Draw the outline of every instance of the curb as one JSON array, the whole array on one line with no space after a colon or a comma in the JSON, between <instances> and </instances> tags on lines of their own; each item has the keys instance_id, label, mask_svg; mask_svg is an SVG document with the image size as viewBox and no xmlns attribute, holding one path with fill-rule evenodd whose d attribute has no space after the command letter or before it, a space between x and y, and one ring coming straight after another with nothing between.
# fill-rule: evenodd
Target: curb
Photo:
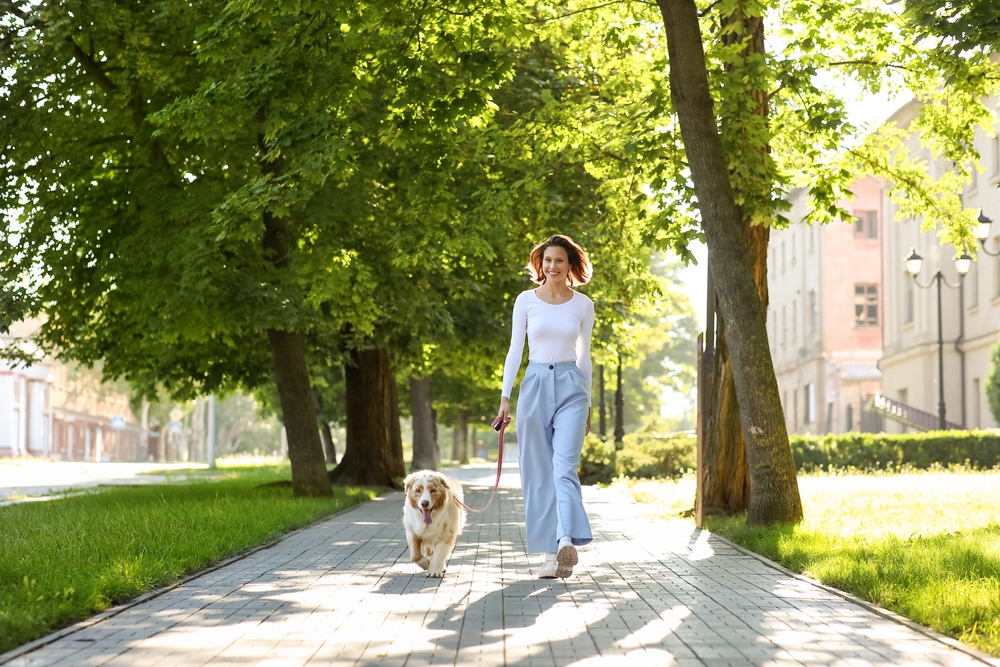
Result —
<instances>
[{"instance_id":1,"label":"curb","mask_svg":"<svg viewBox=\"0 0 1000 667\"><path fill-rule=\"evenodd\" d=\"M389 491L384 491L370 500L363 501L288 532L275 539L253 547L246 551L192 573L175 582L164 587L141 595L117 606L27 643L0 655L0 665L6 664L67 636L74 634L120 614L127 610L163 595L196 579L254 555L256 553L273 547L295 534L350 512L371 502L381 500Z\"/></svg>"},{"instance_id":2,"label":"curb","mask_svg":"<svg viewBox=\"0 0 1000 667\"><path fill-rule=\"evenodd\" d=\"M696 529L732 547L738 551L754 558L769 567L795 579L805 582L863 608L877 615L905 626L954 650L962 652L992 667L1000 667L1000 659L965 644L949 636L937 632L916 622L855 596L793 571L761 555L747 549L722 536L703 529Z\"/></svg>"}]
</instances>

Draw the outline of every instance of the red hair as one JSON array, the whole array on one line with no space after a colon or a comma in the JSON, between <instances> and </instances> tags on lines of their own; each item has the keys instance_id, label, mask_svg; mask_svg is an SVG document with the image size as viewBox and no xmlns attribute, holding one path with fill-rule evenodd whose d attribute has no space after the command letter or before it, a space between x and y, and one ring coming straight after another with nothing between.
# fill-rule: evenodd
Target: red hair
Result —
<instances>
[{"instance_id":1,"label":"red hair","mask_svg":"<svg viewBox=\"0 0 1000 667\"><path fill-rule=\"evenodd\" d=\"M568 236L556 234L551 236L545 241L534 246L531 252L529 262L526 267L530 274L532 281L540 285L547 281L542 269L543 258L546 250L554 246L564 248L571 268L567 280L571 287L588 283L592 276L593 267L585 251Z\"/></svg>"}]
</instances>

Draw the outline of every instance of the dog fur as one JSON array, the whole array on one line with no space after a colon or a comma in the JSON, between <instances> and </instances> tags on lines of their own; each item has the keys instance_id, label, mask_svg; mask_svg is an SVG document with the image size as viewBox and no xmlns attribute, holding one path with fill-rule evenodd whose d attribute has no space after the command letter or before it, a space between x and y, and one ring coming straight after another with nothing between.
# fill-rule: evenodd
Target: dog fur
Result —
<instances>
[{"instance_id":1,"label":"dog fur","mask_svg":"<svg viewBox=\"0 0 1000 667\"><path fill-rule=\"evenodd\" d=\"M438 578L442 577L455 544L465 525L466 511L453 500L464 501L464 494L460 482L435 471L423 470L409 474L404 480L405 498L403 513L403 522L412 561L428 572L427 577ZM425 516L424 507L429 512ZM425 521L429 516L430 524Z\"/></svg>"}]
</instances>

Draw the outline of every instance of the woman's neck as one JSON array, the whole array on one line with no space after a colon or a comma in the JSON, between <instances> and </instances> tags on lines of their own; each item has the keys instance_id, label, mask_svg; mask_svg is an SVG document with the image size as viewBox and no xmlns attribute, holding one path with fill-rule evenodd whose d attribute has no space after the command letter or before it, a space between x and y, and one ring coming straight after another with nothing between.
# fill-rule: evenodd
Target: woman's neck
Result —
<instances>
[{"instance_id":1,"label":"woman's neck","mask_svg":"<svg viewBox=\"0 0 1000 667\"><path fill-rule=\"evenodd\" d=\"M565 300L572 296L573 291L566 282L558 283L546 282L538 287L537 290L547 297L554 300Z\"/></svg>"}]
</instances>

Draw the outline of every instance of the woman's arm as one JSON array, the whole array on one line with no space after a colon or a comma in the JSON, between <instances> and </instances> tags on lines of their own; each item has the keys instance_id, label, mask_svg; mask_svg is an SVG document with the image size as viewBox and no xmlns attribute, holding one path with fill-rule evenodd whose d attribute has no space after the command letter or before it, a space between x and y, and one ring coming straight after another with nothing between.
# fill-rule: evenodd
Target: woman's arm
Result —
<instances>
[{"instance_id":1,"label":"woman's arm","mask_svg":"<svg viewBox=\"0 0 1000 667\"><path fill-rule=\"evenodd\" d=\"M594 323L594 309L593 302L587 298L585 309L581 323L581 331L576 344L577 364L583 374L586 383L588 396L588 405L592 405L592 371L591 348L591 340Z\"/></svg>"},{"instance_id":2,"label":"woman's arm","mask_svg":"<svg viewBox=\"0 0 1000 667\"><path fill-rule=\"evenodd\" d=\"M526 333L527 321L527 313L524 300L520 295L515 301L513 309L511 341L509 349L505 359L501 397L501 406L498 415L506 420L509 416L509 399L512 393L514 383L521 364Z\"/></svg>"}]
</instances>

